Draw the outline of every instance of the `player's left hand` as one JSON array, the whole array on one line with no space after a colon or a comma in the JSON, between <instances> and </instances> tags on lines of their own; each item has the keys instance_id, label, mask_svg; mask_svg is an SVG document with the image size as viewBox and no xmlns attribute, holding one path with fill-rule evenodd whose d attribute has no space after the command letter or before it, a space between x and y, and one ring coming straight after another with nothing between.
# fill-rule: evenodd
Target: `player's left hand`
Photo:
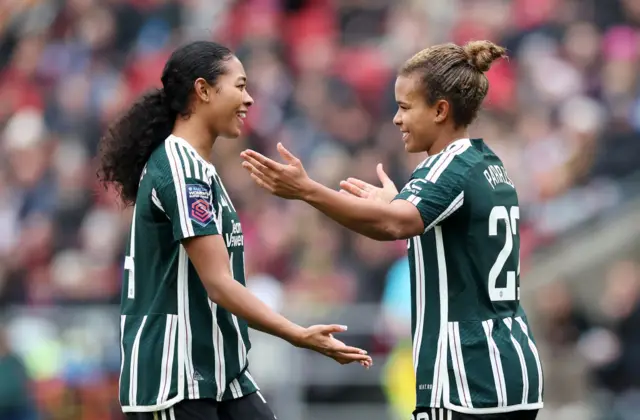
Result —
<instances>
[{"instance_id":1,"label":"player's left hand","mask_svg":"<svg viewBox=\"0 0 640 420\"><path fill-rule=\"evenodd\" d=\"M376 168L377 175L381 182L382 187L378 187L356 178L349 178L345 181L341 181L340 185L342 194L349 194L358 197L386 203L390 203L398 194L398 190L393 182L383 169L383 165L379 163Z\"/></svg>"},{"instance_id":2,"label":"player's left hand","mask_svg":"<svg viewBox=\"0 0 640 420\"><path fill-rule=\"evenodd\" d=\"M308 176L300 160L291 153L279 142L276 148L287 164L282 164L270 159L259 153L249 149L242 152L241 156L244 160L242 167L249 171L253 180L261 187L275 195L287 199L301 199L310 186L313 182Z\"/></svg>"}]
</instances>

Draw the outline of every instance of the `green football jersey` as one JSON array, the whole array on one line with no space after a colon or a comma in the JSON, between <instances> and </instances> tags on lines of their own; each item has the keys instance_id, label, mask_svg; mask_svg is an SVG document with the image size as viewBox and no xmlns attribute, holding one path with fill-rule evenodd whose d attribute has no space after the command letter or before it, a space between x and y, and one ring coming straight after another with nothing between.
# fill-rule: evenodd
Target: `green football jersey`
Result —
<instances>
[{"instance_id":1,"label":"green football jersey","mask_svg":"<svg viewBox=\"0 0 640 420\"><path fill-rule=\"evenodd\" d=\"M244 285L244 253L242 229L237 214L213 165L202 159L187 141L172 135L152 153L142 173L134 211L125 266L121 306L121 353L120 402L124 412L142 412L163 410L184 399L212 398L219 401L237 398L259 390L248 370L247 354L250 348L247 324L209 299L205 289L181 242L185 238L206 235L222 235L227 247L233 277Z\"/></svg>"},{"instance_id":2,"label":"green football jersey","mask_svg":"<svg viewBox=\"0 0 640 420\"><path fill-rule=\"evenodd\" d=\"M410 180L396 198L405 200L415 205L421 214L425 228L424 234L408 240L411 273L413 353L418 408L441 407L464 413L483 414L542 408L543 378L540 358L524 311L519 302L519 210L517 193L500 159L479 139L462 139L453 143L440 153L428 158L417 167Z\"/></svg>"}]
</instances>

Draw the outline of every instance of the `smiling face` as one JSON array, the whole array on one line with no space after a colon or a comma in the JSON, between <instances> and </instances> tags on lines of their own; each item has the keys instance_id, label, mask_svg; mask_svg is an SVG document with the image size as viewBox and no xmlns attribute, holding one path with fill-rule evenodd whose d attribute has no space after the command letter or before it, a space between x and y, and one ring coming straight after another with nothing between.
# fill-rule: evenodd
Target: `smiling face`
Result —
<instances>
[{"instance_id":1,"label":"smiling face","mask_svg":"<svg viewBox=\"0 0 640 420\"><path fill-rule=\"evenodd\" d=\"M442 117L438 111L443 105L440 100L433 106L429 106L426 101L423 93L421 84L418 76L414 74L398 76L395 86L395 96L398 106L398 110L393 120L394 124L399 127L402 133L402 139L404 143L406 151L410 153L417 153L427 151L438 137L440 124Z\"/></svg>"},{"instance_id":2,"label":"smiling face","mask_svg":"<svg viewBox=\"0 0 640 420\"><path fill-rule=\"evenodd\" d=\"M254 102L247 90L247 77L243 66L237 57L232 56L225 63L225 72L219 76L213 86L209 85L204 79L198 79L195 83L196 91L204 103L203 110L204 116L211 126L211 130L218 135L227 138L237 138L240 134L248 109Z\"/></svg>"}]
</instances>

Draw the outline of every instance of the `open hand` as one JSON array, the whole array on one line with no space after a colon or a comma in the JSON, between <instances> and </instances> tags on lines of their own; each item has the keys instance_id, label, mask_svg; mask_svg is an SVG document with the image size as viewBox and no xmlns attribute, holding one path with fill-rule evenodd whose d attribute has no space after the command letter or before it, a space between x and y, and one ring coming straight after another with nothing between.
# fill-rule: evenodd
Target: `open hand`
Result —
<instances>
[{"instance_id":1,"label":"open hand","mask_svg":"<svg viewBox=\"0 0 640 420\"><path fill-rule=\"evenodd\" d=\"M376 170L378 176L382 184L382 188L378 187L356 178L349 178L345 181L341 181L340 185L342 194L350 194L362 198L390 203L399 192L393 182L384 171L382 164L381 163L377 165Z\"/></svg>"},{"instance_id":2,"label":"open hand","mask_svg":"<svg viewBox=\"0 0 640 420\"><path fill-rule=\"evenodd\" d=\"M249 171L253 180L261 187L265 189L274 195L287 199L299 199L303 198L313 182L308 176L300 160L292 154L279 142L276 148L287 164L282 164L270 159L259 153L250 149L242 152L241 156L244 160L242 167Z\"/></svg>"},{"instance_id":3,"label":"open hand","mask_svg":"<svg viewBox=\"0 0 640 420\"><path fill-rule=\"evenodd\" d=\"M300 347L310 349L329 357L344 365L354 362L358 362L364 367L369 368L372 364L372 360L365 350L345 345L343 342L334 338L333 334L346 331L346 327L339 325L315 325L308 328L298 342L294 344Z\"/></svg>"}]
</instances>

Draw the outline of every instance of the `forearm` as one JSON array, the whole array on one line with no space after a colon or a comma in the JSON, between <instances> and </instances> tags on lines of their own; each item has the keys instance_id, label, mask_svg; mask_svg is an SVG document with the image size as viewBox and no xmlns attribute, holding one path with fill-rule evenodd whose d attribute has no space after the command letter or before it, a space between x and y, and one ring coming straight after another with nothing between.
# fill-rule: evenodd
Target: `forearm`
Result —
<instances>
[{"instance_id":1,"label":"forearm","mask_svg":"<svg viewBox=\"0 0 640 420\"><path fill-rule=\"evenodd\" d=\"M392 216L389 204L358 198L340 193L313 181L312 186L302 199L312 206L343 226L353 231L373 239L384 241L396 240L398 236L393 229Z\"/></svg>"},{"instance_id":2,"label":"forearm","mask_svg":"<svg viewBox=\"0 0 640 420\"><path fill-rule=\"evenodd\" d=\"M235 315L245 320L253 328L258 330L281 338L295 345L298 345L300 336L304 332L304 328L299 326L272 310L245 287L235 280L230 277L216 281L208 281L205 285L210 299Z\"/></svg>"}]
</instances>

